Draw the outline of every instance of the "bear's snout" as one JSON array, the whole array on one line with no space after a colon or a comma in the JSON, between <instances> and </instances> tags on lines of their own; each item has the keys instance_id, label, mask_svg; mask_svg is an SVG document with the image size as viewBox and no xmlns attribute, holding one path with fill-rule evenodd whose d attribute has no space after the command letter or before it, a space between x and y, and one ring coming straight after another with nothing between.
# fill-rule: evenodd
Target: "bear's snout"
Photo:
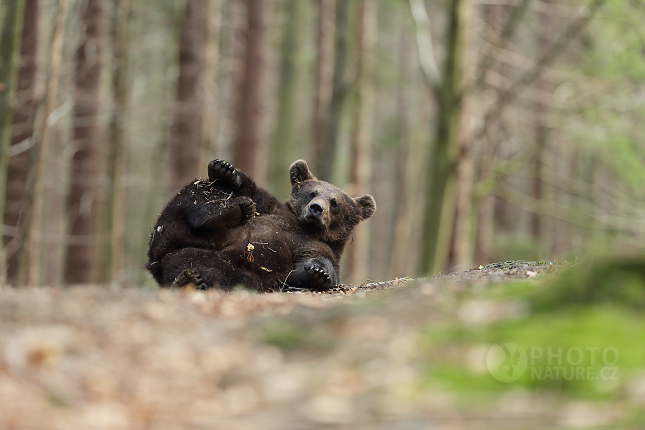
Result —
<instances>
[{"instance_id":1,"label":"bear's snout","mask_svg":"<svg viewBox=\"0 0 645 430\"><path fill-rule=\"evenodd\" d=\"M321 216L324 211L324 209L321 205L317 203L314 203L309 206L309 213L315 217L317 217Z\"/></svg>"}]
</instances>

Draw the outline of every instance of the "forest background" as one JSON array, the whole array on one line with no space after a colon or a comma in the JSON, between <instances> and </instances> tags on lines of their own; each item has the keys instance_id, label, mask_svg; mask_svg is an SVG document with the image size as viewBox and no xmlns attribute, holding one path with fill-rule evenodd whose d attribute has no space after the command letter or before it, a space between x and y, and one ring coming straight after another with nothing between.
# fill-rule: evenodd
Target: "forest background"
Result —
<instances>
[{"instance_id":1,"label":"forest background","mask_svg":"<svg viewBox=\"0 0 645 430\"><path fill-rule=\"evenodd\" d=\"M206 174L206 163L215 157L229 160L283 200L288 196L288 165L297 158L305 158L316 175L346 189L351 195L373 193L378 205L377 215L358 229L345 262L344 281L353 282L433 273L509 259L548 259L642 247L645 230L645 26L645 3L637 0L221 0L2 0L0 11L0 212L3 216L2 282L17 284L117 283L135 285L153 282L144 269L149 231L168 198L188 181Z\"/></svg>"}]
</instances>

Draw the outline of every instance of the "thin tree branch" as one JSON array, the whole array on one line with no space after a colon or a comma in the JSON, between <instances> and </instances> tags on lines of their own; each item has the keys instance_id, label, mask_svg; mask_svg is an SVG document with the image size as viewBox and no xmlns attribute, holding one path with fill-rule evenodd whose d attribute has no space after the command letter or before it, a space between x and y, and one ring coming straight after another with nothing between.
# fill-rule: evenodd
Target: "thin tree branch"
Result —
<instances>
[{"instance_id":1,"label":"thin tree branch","mask_svg":"<svg viewBox=\"0 0 645 430\"><path fill-rule=\"evenodd\" d=\"M485 53L483 62L479 69L479 73L475 82L475 88L480 88L484 82L485 77L488 70L496 59L497 55L501 49L505 48L507 43L512 37L518 24L521 20L529 5L532 0L522 0L521 4L513 10L513 12L506 22L499 38L495 42L491 42L489 50Z\"/></svg>"},{"instance_id":2,"label":"thin tree branch","mask_svg":"<svg viewBox=\"0 0 645 430\"><path fill-rule=\"evenodd\" d=\"M528 6L528 9L539 14L568 19L573 19L580 18L581 12L581 8L577 7L558 4L547 3L543 1L535 0ZM519 0L479 0L474 3L478 6L496 6L521 7L522 6Z\"/></svg>"},{"instance_id":3,"label":"thin tree branch","mask_svg":"<svg viewBox=\"0 0 645 430\"><path fill-rule=\"evenodd\" d=\"M546 205L541 201L516 190L511 187L498 181L495 187L493 193L510 204L526 211L552 217L566 222L573 225L591 230L600 231L609 228L625 232L640 233L645 232L645 226L636 218L629 218L617 216L603 216L602 219L598 217L555 202Z\"/></svg>"},{"instance_id":4,"label":"thin tree branch","mask_svg":"<svg viewBox=\"0 0 645 430\"><path fill-rule=\"evenodd\" d=\"M436 92L442 85L442 78L436 60L432 43L431 26L430 19L423 0L409 0L410 6L410 11L416 27L416 37L420 63L424 78L427 84Z\"/></svg>"},{"instance_id":5,"label":"thin tree branch","mask_svg":"<svg viewBox=\"0 0 645 430\"><path fill-rule=\"evenodd\" d=\"M539 59L531 70L525 73L523 77L515 82L508 89L504 90L497 100L484 116L484 124L478 134L478 138L483 135L492 122L498 119L505 106L517 97L518 89L531 83L538 79L546 67L554 62L566 49L569 45L586 26L606 0L595 0L593 4L589 7L589 12L588 17L577 21L566 28L552 45Z\"/></svg>"}]
</instances>

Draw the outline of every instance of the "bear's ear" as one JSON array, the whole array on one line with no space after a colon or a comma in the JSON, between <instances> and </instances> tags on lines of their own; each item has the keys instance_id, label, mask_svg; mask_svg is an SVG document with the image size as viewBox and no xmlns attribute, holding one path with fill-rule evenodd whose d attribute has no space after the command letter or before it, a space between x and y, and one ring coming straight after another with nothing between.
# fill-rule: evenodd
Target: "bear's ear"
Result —
<instances>
[{"instance_id":1,"label":"bear's ear","mask_svg":"<svg viewBox=\"0 0 645 430\"><path fill-rule=\"evenodd\" d=\"M358 205L360 210L361 220L364 220L369 218L373 215L376 210L376 206L374 198L370 195L365 195L360 197L355 198L354 200Z\"/></svg>"},{"instance_id":2,"label":"bear's ear","mask_svg":"<svg viewBox=\"0 0 645 430\"><path fill-rule=\"evenodd\" d=\"M300 159L294 162L293 162L289 169L291 186L294 186L300 183L304 182L308 180L312 180L316 179L313 174L309 171L308 166L305 160Z\"/></svg>"}]
</instances>

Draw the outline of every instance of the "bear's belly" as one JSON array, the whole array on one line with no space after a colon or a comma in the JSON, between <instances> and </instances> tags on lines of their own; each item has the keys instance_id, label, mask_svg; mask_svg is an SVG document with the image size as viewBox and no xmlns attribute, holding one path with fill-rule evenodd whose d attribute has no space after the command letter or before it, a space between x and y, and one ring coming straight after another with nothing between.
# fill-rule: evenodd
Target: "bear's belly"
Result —
<instances>
[{"instance_id":1,"label":"bear's belly","mask_svg":"<svg viewBox=\"0 0 645 430\"><path fill-rule=\"evenodd\" d=\"M289 227L284 225L279 219L268 215L253 218L247 224L229 229L225 245L220 254L223 258L231 262L234 266L255 272L262 273L284 274L286 276L292 269L295 261L293 238Z\"/></svg>"}]
</instances>

